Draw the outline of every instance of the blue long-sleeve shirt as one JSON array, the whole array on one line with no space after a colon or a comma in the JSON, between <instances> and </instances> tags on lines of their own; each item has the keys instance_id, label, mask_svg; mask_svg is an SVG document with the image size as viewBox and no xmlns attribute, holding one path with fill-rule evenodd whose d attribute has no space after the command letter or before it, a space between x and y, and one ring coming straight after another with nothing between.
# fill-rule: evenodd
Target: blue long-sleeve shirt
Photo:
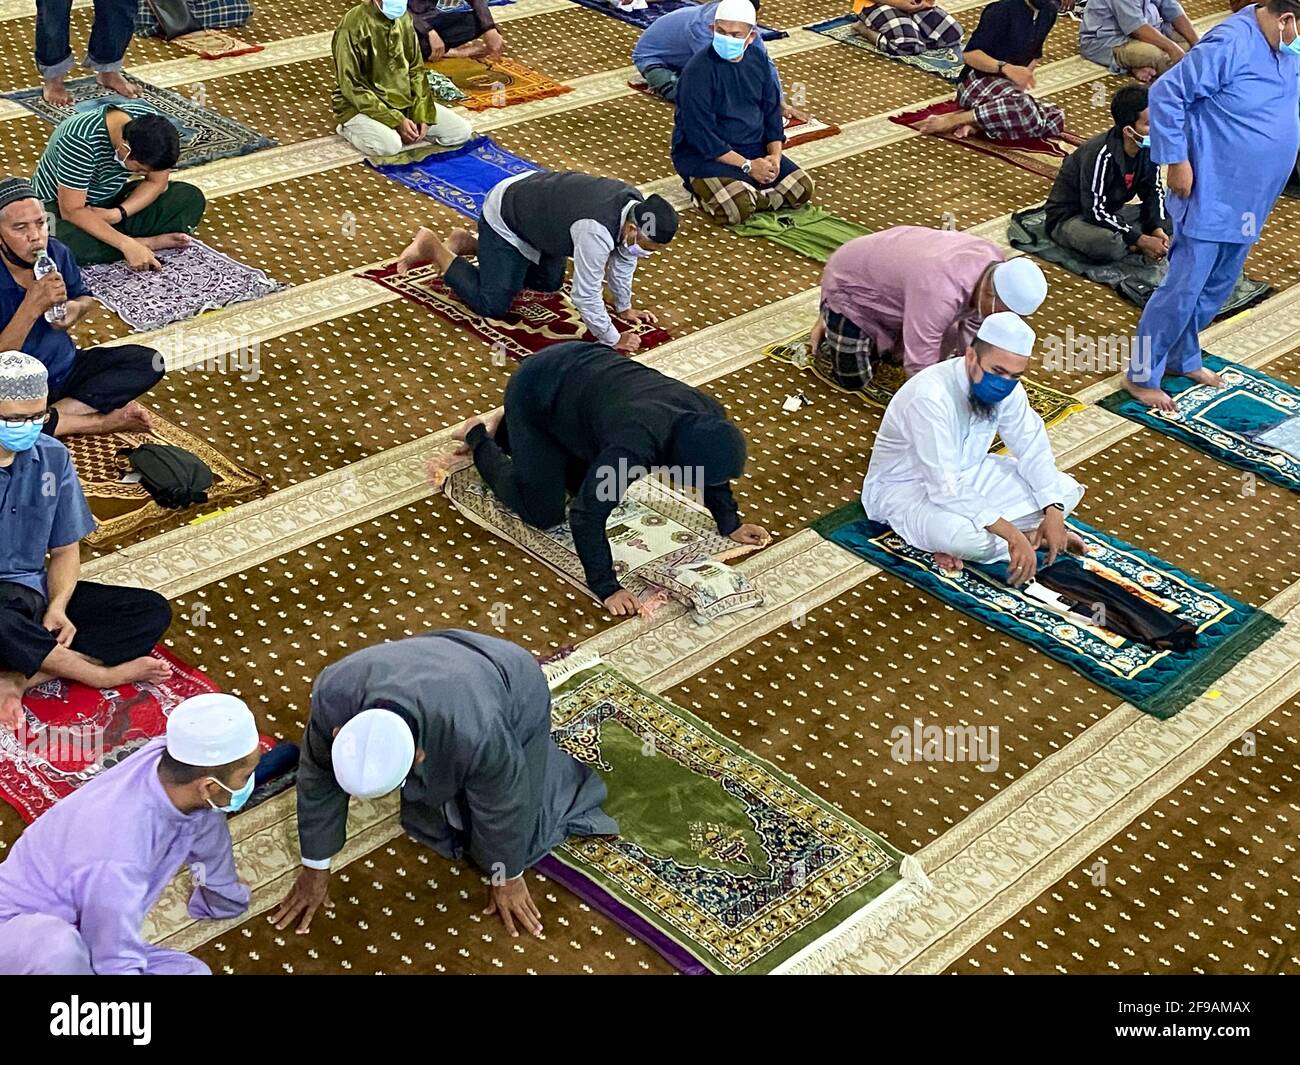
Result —
<instances>
[{"instance_id":1,"label":"blue long-sleeve shirt","mask_svg":"<svg viewBox=\"0 0 1300 1065\"><path fill-rule=\"evenodd\" d=\"M677 87L675 120L671 152L675 170L685 179L732 175L736 169L716 161L730 150L752 159L766 154L768 143L784 140L781 97L768 72L769 60L750 46L738 62L723 60L711 47L692 58L683 69Z\"/></svg>"},{"instance_id":2,"label":"blue long-sleeve shirt","mask_svg":"<svg viewBox=\"0 0 1300 1065\"><path fill-rule=\"evenodd\" d=\"M637 70L643 73L654 67L665 67L679 74L690 59L700 52L711 47L713 36L712 25L718 2L684 7L660 16L642 33L633 50L632 57ZM781 92L780 78L760 36L749 48L760 53L768 62L777 91Z\"/></svg>"},{"instance_id":3,"label":"blue long-sleeve shirt","mask_svg":"<svg viewBox=\"0 0 1300 1065\"><path fill-rule=\"evenodd\" d=\"M1200 240L1254 244L1294 166L1300 141L1300 57L1272 49L1259 26L1254 7L1247 7L1208 32L1184 58L1154 83L1148 96L1153 159L1157 164L1191 163L1194 177L1191 195L1185 199L1170 191L1166 205L1177 231Z\"/></svg>"}]
</instances>

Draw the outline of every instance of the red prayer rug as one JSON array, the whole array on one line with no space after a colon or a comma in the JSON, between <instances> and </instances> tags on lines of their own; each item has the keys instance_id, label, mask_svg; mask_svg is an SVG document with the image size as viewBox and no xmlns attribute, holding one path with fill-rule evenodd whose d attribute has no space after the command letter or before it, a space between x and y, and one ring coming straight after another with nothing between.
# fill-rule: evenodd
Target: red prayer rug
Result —
<instances>
[{"instance_id":1,"label":"red prayer rug","mask_svg":"<svg viewBox=\"0 0 1300 1065\"><path fill-rule=\"evenodd\" d=\"M784 147L787 149L839 134L841 131L840 127L832 123L825 123L813 117L803 120L785 118L784 125L786 139ZM669 103L653 92L645 81L633 79L627 82L629 87L665 104Z\"/></svg>"},{"instance_id":2,"label":"red prayer rug","mask_svg":"<svg viewBox=\"0 0 1300 1065\"><path fill-rule=\"evenodd\" d=\"M396 263L359 274L422 306L445 320L478 336L494 351L518 360L556 343L579 340L594 341L594 337L586 327L569 298L567 288L558 292L546 293L526 289L516 297L508 314L502 319L483 318L469 309L448 287L432 264L418 266L400 276L396 272ZM614 319L615 326L621 333L632 329L639 334L643 352L672 338L664 329L650 325L629 326Z\"/></svg>"},{"instance_id":3,"label":"red prayer rug","mask_svg":"<svg viewBox=\"0 0 1300 1065\"><path fill-rule=\"evenodd\" d=\"M0 728L0 796L18 811L28 824L88 781L165 732L168 714L182 701L195 695L217 692L218 688L199 670L181 661L159 644L152 654L170 665L171 675L161 684L129 684L113 689L96 689L56 678L28 691L23 697L24 723L17 733ZM260 739L264 753L275 746L275 741L264 736Z\"/></svg>"},{"instance_id":4,"label":"red prayer rug","mask_svg":"<svg viewBox=\"0 0 1300 1065\"><path fill-rule=\"evenodd\" d=\"M993 141L976 132L960 138L950 133L938 134L939 138L1006 161L1028 171L1050 179L1056 178L1062 160L1077 146L1084 143L1084 139L1067 131L1054 139L1037 138ZM915 129L920 122L930 116L950 113L961 109L956 100L949 100L923 109L890 116L892 122Z\"/></svg>"}]
</instances>

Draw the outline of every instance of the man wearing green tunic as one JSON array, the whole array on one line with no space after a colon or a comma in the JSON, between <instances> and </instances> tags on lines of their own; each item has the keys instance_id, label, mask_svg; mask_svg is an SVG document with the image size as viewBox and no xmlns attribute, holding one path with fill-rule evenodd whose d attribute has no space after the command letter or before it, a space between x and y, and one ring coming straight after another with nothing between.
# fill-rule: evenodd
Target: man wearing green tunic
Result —
<instances>
[{"instance_id":1,"label":"man wearing green tunic","mask_svg":"<svg viewBox=\"0 0 1300 1065\"><path fill-rule=\"evenodd\" d=\"M413 23L407 12L407 0L367 0L347 11L334 34L331 45L338 81L331 100L338 123L336 131L366 156L390 156L425 140L448 148L465 143L474 134L471 125L457 113L436 103L429 86Z\"/></svg>"}]
</instances>

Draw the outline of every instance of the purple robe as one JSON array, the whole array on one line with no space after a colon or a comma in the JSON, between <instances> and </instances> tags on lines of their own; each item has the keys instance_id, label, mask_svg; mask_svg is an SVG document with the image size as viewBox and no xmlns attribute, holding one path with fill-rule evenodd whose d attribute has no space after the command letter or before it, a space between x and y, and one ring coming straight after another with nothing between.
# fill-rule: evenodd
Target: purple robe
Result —
<instances>
[{"instance_id":1,"label":"purple robe","mask_svg":"<svg viewBox=\"0 0 1300 1065\"><path fill-rule=\"evenodd\" d=\"M196 918L230 918L245 912L249 903L249 889L238 881L226 815L212 809L184 814L167 796L156 770L166 742L161 736L61 801L26 830L0 867L0 975L56 974L97 975L155 974L184 975L208 974L208 966L188 954L144 943L141 933L144 918L182 864L193 868L197 884L189 902L189 913Z\"/></svg>"}]
</instances>

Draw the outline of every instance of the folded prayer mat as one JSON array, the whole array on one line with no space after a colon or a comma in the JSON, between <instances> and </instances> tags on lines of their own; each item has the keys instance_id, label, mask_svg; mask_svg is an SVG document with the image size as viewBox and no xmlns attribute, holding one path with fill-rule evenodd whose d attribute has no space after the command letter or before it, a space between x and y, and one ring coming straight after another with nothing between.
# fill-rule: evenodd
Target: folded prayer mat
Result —
<instances>
[{"instance_id":1,"label":"folded prayer mat","mask_svg":"<svg viewBox=\"0 0 1300 1065\"><path fill-rule=\"evenodd\" d=\"M394 263L358 274L416 303L447 321L476 335L492 349L494 357L521 359L554 343L577 340L595 341L569 297L568 289L551 293L524 290L515 299L509 312L501 319L483 318L472 311L450 290L433 264L418 267L399 275ZM618 332L635 331L640 337L643 352L672 338L660 327L648 324L631 325L612 318Z\"/></svg>"},{"instance_id":2,"label":"folded prayer mat","mask_svg":"<svg viewBox=\"0 0 1300 1065\"><path fill-rule=\"evenodd\" d=\"M181 152L176 169L183 169L226 158L240 156L275 146L277 142L232 119L208 109L202 104L203 94L197 89L195 98L186 97L174 91L146 84L127 73L125 78L141 92L140 101L149 105L169 119L180 134ZM71 106L55 106L44 101L40 87L0 94L2 98L12 100L53 124L82 111L107 105L122 99L118 94L102 86L92 76L68 81L66 86L74 101Z\"/></svg>"},{"instance_id":3,"label":"folded prayer mat","mask_svg":"<svg viewBox=\"0 0 1300 1065\"><path fill-rule=\"evenodd\" d=\"M684 972L747 975L820 971L883 934L925 896L930 886L920 864L795 781L793 777L741 747L686 710L641 687L593 654L581 651L545 667L553 695L552 735L558 746L600 775L609 789L602 809L619 823L618 836L572 837L543 860L537 869L619 923Z\"/></svg>"},{"instance_id":4,"label":"folded prayer mat","mask_svg":"<svg viewBox=\"0 0 1300 1065\"><path fill-rule=\"evenodd\" d=\"M1023 590L1007 585L1007 563L979 564L968 562L954 574L939 569L931 553L913 548L887 526L866 519L860 503L853 503L815 521L812 527L828 539L963 612L1073 668L1090 681L1118 695L1148 714L1164 720L1198 698L1231 668L1281 627L1279 620L1220 591L1151 554L1071 518L1066 525L1082 537L1086 548L1081 563L1095 577L1113 582L1131 594L1188 623L1197 635L1196 647L1182 651L1153 647L1107 630L1075 613L1057 608L1035 596L1033 584Z\"/></svg>"},{"instance_id":5,"label":"folded prayer mat","mask_svg":"<svg viewBox=\"0 0 1300 1065\"><path fill-rule=\"evenodd\" d=\"M625 10L604 0L572 0L591 10L610 16L640 29L645 29L662 15L689 6L694 6L695 0L650 0L646 8L639 10ZM786 32L759 24L758 28L764 41L783 38L789 36Z\"/></svg>"},{"instance_id":6,"label":"folded prayer mat","mask_svg":"<svg viewBox=\"0 0 1300 1065\"><path fill-rule=\"evenodd\" d=\"M469 95L458 88L452 79L434 69L427 69L426 74L426 79L436 99L443 103L456 104L469 99Z\"/></svg>"},{"instance_id":7,"label":"folded prayer mat","mask_svg":"<svg viewBox=\"0 0 1300 1065\"><path fill-rule=\"evenodd\" d=\"M1099 400L1099 405L1183 443L1215 459L1261 477L1291 491L1300 493L1300 390L1251 367L1204 354L1203 365L1223 377L1225 387L1217 388L1177 376L1166 377L1161 385L1177 404L1174 412L1145 407L1123 389Z\"/></svg>"},{"instance_id":8,"label":"folded prayer mat","mask_svg":"<svg viewBox=\"0 0 1300 1065\"><path fill-rule=\"evenodd\" d=\"M1084 139L1068 131L1055 138L1039 138L995 141L987 138L976 130L959 139L951 133L939 134L940 139L1004 160L1020 168L1053 180L1059 171L1061 162L1074 148L1083 143ZM914 129L928 116L960 110L960 105L953 99L918 110L890 116L890 121Z\"/></svg>"},{"instance_id":9,"label":"folded prayer mat","mask_svg":"<svg viewBox=\"0 0 1300 1065\"><path fill-rule=\"evenodd\" d=\"M625 589L646 603L671 599L689 607L696 622L703 624L727 614L763 604L763 596L741 572L722 563L756 549L719 535L711 514L653 477L635 481L608 519L606 530L618 579ZM498 500L471 465L451 474L442 487L449 500L470 520L520 548L599 601L586 585L584 571L567 523L543 531L525 523Z\"/></svg>"},{"instance_id":10,"label":"folded prayer mat","mask_svg":"<svg viewBox=\"0 0 1300 1065\"><path fill-rule=\"evenodd\" d=\"M462 96L463 105L470 111L479 111L558 96L572 91L571 87L555 81L515 60L503 56L493 60L482 60L455 58L436 61L429 72L445 78Z\"/></svg>"},{"instance_id":11,"label":"folded prayer mat","mask_svg":"<svg viewBox=\"0 0 1300 1065\"><path fill-rule=\"evenodd\" d=\"M28 824L107 768L116 764L152 739L165 733L167 717L185 698L220 691L199 669L186 664L160 644L151 654L169 665L170 675L160 683L127 684L113 689L98 689L55 678L27 691L22 700L24 720L17 733L0 728L0 797L14 807ZM270 751L277 743L264 735L261 739L262 751Z\"/></svg>"},{"instance_id":12,"label":"folded prayer mat","mask_svg":"<svg viewBox=\"0 0 1300 1065\"><path fill-rule=\"evenodd\" d=\"M480 136L455 149L436 151L417 161L401 163L370 163L382 174L475 220L479 217L488 192L507 177L539 171L541 167L501 148L487 136Z\"/></svg>"},{"instance_id":13,"label":"folded prayer mat","mask_svg":"<svg viewBox=\"0 0 1300 1065\"><path fill-rule=\"evenodd\" d=\"M744 221L730 227L732 232L745 237L762 237L805 256L824 263L843 243L870 232L866 228L847 221L819 207L810 204L795 208L785 208L775 211L757 211Z\"/></svg>"},{"instance_id":14,"label":"folded prayer mat","mask_svg":"<svg viewBox=\"0 0 1300 1065\"><path fill-rule=\"evenodd\" d=\"M965 66L961 48L945 48L928 50L916 55L899 54L882 51L859 34L854 28L859 19L854 14L841 16L807 26L808 30L819 33L845 44L850 45L882 58L902 63L955 83L960 77Z\"/></svg>"},{"instance_id":15,"label":"folded prayer mat","mask_svg":"<svg viewBox=\"0 0 1300 1065\"><path fill-rule=\"evenodd\" d=\"M161 267L159 271L134 271L121 261L82 267L84 281L94 298L118 315L135 332L149 332L176 322L191 319L204 312L260 298L288 287L267 277L262 270L247 266L192 237L190 245L184 248L161 250L155 253Z\"/></svg>"},{"instance_id":16,"label":"folded prayer mat","mask_svg":"<svg viewBox=\"0 0 1300 1065\"><path fill-rule=\"evenodd\" d=\"M1140 253L1133 253L1114 263L1095 263L1051 239L1046 233L1045 208L1039 207L1018 212L1012 216L1008 226L1008 240L1013 248L1060 266L1071 272L1108 286L1137 306L1142 308L1168 272L1168 259L1153 263ZM1243 273L1217 317L1226 318L1250 307L1266 298L1272 291L1272 286L1246 277ZM1120 210L1128 222L1138 222L1141 211L1141 204L1130 204Z\"/></svg>"},{"instance_id":17,"label":"folded prayer mat","mask_svg":"<svg viewBox=\"0 0 1300 1065\"><path fill-rule=\"evenodd\" d=\"M212 29L204 29L172 38L168 43L174 44L207 60L214 60L259 52L265 49L262 45L246 42L223 31Z\"/></svg>"}]
</instances>

